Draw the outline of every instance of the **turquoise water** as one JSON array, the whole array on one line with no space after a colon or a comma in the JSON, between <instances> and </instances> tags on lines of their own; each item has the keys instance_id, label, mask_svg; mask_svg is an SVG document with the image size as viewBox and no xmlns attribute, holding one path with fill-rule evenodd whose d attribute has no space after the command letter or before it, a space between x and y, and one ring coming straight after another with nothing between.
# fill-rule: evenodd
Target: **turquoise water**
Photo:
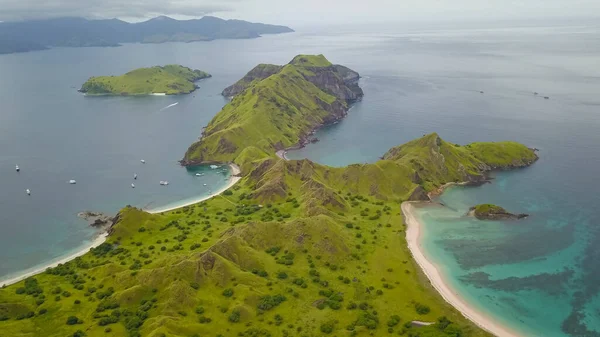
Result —
<instances>
[{"instance_id":1,"label":"turquoise water","mask_svg":"<svg viewBox=\"0 0 600 337\"><path fill-rule=\"evenodd\" d=\"M515 140L541 149L541 160L528 169L498 174L495 183L476 188L451 189L440 198L449 208L423 209L427 232L424 241L427 255L440 265L453 286L474 305L530 336L600 336L600 246L598 180L600 165L600 95L600 35L597 21L506 23L463 27L423 26L341 27L253 39L184 44L128 45L117 48L61 48L40 52L0 56L0 277L34 266L78 248L95 233L74 215L85 209L113 212L128 204L151 208L184 201L206 193L205 182L214 190L226 183L227 172L210 172L201 179L177 164L187 148L200 134L202 129L227 101L218 94L258 63L284 64L300 53L323 53L332 61L360 71L366 98L354 106L345 120L316 133L321 141L288 155L294 158L307 158L336 167L357 162L373 162L391 147L434 131L455 144L486 140ZM213 78L201 82L199 91L186 97L83 97L74 90L90 76L123 73L136 67L177 63L211 72ZM497 202L511 211L531 213L530 219L514 223L473 222L462 217L468 207L479 202ZM133 173L140 175L135 190L129 187ZM550 96L549 101L532 95L534 91ZM169 180L169 187L158 186L158 180ZM13 169L17 163L23 169L19 175ZM26 188L33 190L30 198L23 192ZM77 185L66 184L69 179L77 179ZM161 110L178 101L177 106Z\"/></svg>"},{"instance_id":2,"label":"turquoise water","mask_svg":"<svg viewBox=\"0 0 600 337\"><path fill-rule=\"evenodd\" d=\"M323 129L316 134L320 142L287 154L292 158L306 157L329 165L340 166L355 162L373 162L390 147L434 131L447 140L464 144L475 141L516 140L540 149L541 160L528 169L497 173L493 183L474 188L451 188L437 200L446 205L421 208L419 215L425 224L425 234L422 240L426 256L438 266L453 288L474 306L526 336L562 337L569 336L600 337L600 214L599 204L600 138L600 69L598 63L600 52L600 30L597 24L583 24L562 26L552 24L483 29L479 28L448 30L434 29L380 37L362 57L369 62L361 82L366 97L352 109L348 118L340 123ZM500 204L512 212L532 214L529 218L516 222L483 222L464 217L469 207L486 202ZM536 96L533 92L551 97L548 101Z\"/></svg>"}]
</instances>

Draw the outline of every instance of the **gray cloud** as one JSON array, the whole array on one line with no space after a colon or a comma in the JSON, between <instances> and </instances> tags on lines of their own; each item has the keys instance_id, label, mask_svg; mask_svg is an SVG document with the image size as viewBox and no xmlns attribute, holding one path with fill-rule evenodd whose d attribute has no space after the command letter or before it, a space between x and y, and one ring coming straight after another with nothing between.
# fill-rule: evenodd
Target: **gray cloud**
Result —
<instances>
[{"instance_id":1,"label":"gray cloud","mask_svg":"<svg viewBox=\"0 0 600 337\"><path fill-rule=\"evenodd\" d=\"M233 10L232 3L239 2L235 0L216 1L188 0L109 0L0 0L0 21L7 21L60 17L114 18L146 18L159 15L165 15L197 17L220 12L228 12Z\"/></svg>"},{"instance_id":2,"label":"gray cloud","mask_svg":"<svg viewBox=\"0 0 600 337\"><path fill-rule=\"evenodd\" d=\"M418 20L459 20L468 19L483 20L503 18L513 19L532 18L587 16L592 15L598 16L600 12L600 1L596 0L0 0L0 20L6 21L37 18L79 16L90 18L123 18L127 20L138 20L160 15L166 15L178 18L190 18L212 14L225 18L233 18L270 23L276 23L289 25L334 23L353 24L385 22L404 22Z\"/></svg>"}]
</instances>

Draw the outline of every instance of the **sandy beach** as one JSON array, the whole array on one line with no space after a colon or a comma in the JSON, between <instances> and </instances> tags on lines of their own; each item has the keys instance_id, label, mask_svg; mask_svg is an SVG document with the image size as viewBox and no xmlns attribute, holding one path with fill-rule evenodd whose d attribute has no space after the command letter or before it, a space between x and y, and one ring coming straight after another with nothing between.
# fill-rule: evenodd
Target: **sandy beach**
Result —
<instances>
[{"instance_id":1,"label":"sandy beach","mask_svg":"<svg viewBox=\"0 0 600 337\"><path fill-rule=\"evenodd\" d=\"M25 279L29 277L43 272L49 268L53 268L59 265L68 262L89 252L89 250L98 246L105 242L108 235L108 233L104 232L97 236L91 243L80 250L76 252L65 257L59 258L59 260L49 262L48 264L39 267L35 267L31 270L24 271L24 273L18 276L5 280L0 280L0 286L5 285L7 286L16 283Z\"/></svg>"},{"instance_id":2,"label":"sandy beach","mask_svg":"<svg viewBox=\"0 0 600 337\"><path fill-rule=\"evenodd\" d=\"M510 330L486 316L471 307L453 291L448 287L439 271L425 256L421 250L419 242L420 234L420 224L418 219L414 213L415 206L410 202L404 202L401 206L404 217L407 225L406 238L408 246L414 258L430 281L433 286L441 295L445 300L459 311L468 319L483 329L499 337L525 337Z\"/></svg>"},{"instance_id":3,"label":"sandy beach","mask_svg":"<svg viewBox=\"0 0 600 337\"><path fill-rule=\"evenodd\" d=\"M177 205L158 208L157 209L145 210L147 212L153 214L161 213L192 205L209 199L215 196L219 195L233 186L242 178L238 176L241 173L240 169L237 165L233 164L228 164L231 170L231 174L227 185L220 189L207 196L196 198Z\"/></svg>"},{"instance_id":4,"label":"sandy beach","mask_svg":"<svg viewBox=\"0 0 600 337\"><path fill-rule=\"evenodd\" d=\"M21 275L4 280L0 280L0 286L5 285L7 286L18 282L35 275L43 272L49 268L53 268L57 266L68 262L87 253L90 249L98 246L105 242L108 235L106 232L100 234L91 243L80 250L63 258L59 258L59 260L49 262L48 264L25 271ZM228 184L221 189L208 196L189 201L183 204L165 208L151 210L147 211L152 214L169 211L197 203L211 198L222 193L233 186L242 178L238 176L240 174L240 170L238 166L234 164L230 164L231 171L231 175L229 179Z\"/></svg>"}]
</instances>

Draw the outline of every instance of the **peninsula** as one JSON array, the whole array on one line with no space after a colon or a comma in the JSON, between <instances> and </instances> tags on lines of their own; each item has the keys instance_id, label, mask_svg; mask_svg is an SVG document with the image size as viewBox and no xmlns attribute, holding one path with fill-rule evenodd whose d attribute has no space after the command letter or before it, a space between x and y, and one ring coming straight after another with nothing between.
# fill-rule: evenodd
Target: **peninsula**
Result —
<instances>
[{"instance_id":1,"label":"peninsula","mask_svg":"<svg viewBox=\"0 0 600 337\"><path fill-rule=\"evenodd\" d=\"M444 301L424 277L407 246L400 204L408 199L423 200L429 192L448 182L481 180L490 169L519 167L533 163L538 156L524 145L513 143L477 143L461 146L443 140L435 132L388 151L379 162L334 168L305 160L284 160L277 157L276 151L301 143L316 127L345 117L351 104L363 96L354 76L329 62L324 56L300 55L268 76L258 76L238 87L233 98L211 121L199 141L189 147L181 164L232 163L240 167L240 179L233 187L216 197L177 209L153 214L129 206L120 211L106 241L83 256L0 290L0 330L10 336L217 336L369 336L396 335L438 337L487 337L491 336Z\"/></svg>"},{"instance_id":2,"label":"peninsula","mask_svg":"<svg viewBox=\"0 0 600 337\"><path fill-rule=\"evenodd\" d=\"M129 72L120 76L110 76L92 77L84 83L79 91L88 95L166 95L189 94L198 88L195 82L212 76L207 73L199 70L195 70L179 65L167 65L165 66L157 66L149 68L140 68Z\"/></svg>"}]
</instances>

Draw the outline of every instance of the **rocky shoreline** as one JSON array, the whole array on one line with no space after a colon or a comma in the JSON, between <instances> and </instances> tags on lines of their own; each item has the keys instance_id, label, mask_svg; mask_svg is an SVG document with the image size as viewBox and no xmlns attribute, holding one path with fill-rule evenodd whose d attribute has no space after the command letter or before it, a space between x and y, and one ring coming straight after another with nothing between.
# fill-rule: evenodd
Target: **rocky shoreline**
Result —
<instances>
[{"instance_id":1,"label":"rocky shoreline","mask_svg":"<svg viewBox=\"0 0 600 337\"><path fill-rule=\"evenodd\" d=\"M91 227L100 228L107 228L111 227L117 220L119 216L112 216L99 212L88 211L84 211L77 214L78 217L88 222Z\"/></svg>"}]
</instances>

